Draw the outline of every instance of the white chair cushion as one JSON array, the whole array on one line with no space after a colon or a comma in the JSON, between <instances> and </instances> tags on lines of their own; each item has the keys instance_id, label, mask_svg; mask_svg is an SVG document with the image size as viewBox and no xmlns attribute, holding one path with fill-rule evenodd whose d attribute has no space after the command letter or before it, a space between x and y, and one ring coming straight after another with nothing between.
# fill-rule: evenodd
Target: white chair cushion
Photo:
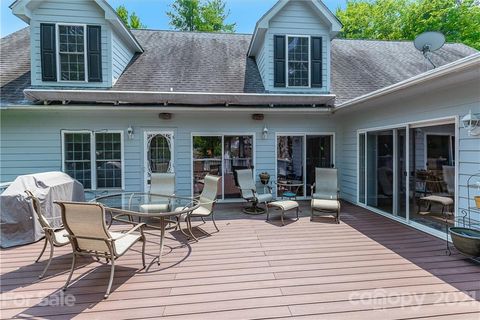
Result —
<instances>
[{"instance_id":1,"label":"white chair cushion","mask_svg":"<svg viewBox=\"0 0 480 320\"><path fill-rule=\"evenodd\" d=\"M127 235L120 239L114 241L115 251L118 256L120 256L124 253L136 242L141 238L141 234L139 233L132 233ZM117 232L110 232L112 238L115 239L119 238L119 237L123 236L123 233Z\"/></svg>"},{"instance_id":2,"label":"white chair cushion","mask_svg":"<svg viewBox=\"0 0 480 320\"><path fill-rule=\"evenodd\" d=\"M314 209L330 211L338 211L340 208L340 202L336 200L330 200L316 199L312 199L311 203L311 207Z\"/></svg>"},{"instance_id":3,"label":"white chair cushion","mask_svg":"<svg viewBox=\"0 0 480 320\"><path fill-rule=\"evenodd\" d=\"M140 206L140 211L144 213L153 213L168 212L170 209L170 207L168 203L161 203L157 204L145 204Z\"/></svg>"},{"instance_id":4,"label":"white chair cushion","mask_svg":"<svg viewBox=\"0 0 480 320\"><path fill-rule=\"evenodd\" d=\"M261 203L265 203L266 202L272 201L273 198L272 194L257 194L257 201Z\"/></svg>"},{"instance_id":5,"label":"white chair cushion","mask_svg":"<svg viewBox=\"0 0 480 320\"><path fill-rule=\"evenodd\" d=\"M269 203L269 207L274 207L282 209L283 211L287 211L293 209L298 208L299 205L298 202L291 200L284 200L282 201L277 201Z\"/></svg>"},{"instance_id":6,"label":"white chair cushion","mask_svg":"<svg viewBox=\"0 0 480 320\"><path fill-rule=\"evenodd\" d=\"M55 241L57 244L58 245L62 245L67 244L70 242L69 238L64 235L68 235L68 232L64 229L54 231Z\"/></svg>"},{"instance_id":7,"label":"white chair cushion","mask_svg":"<svg viewBox=\"0 0 480 320\"><path fill-rule=\"evenodd\" d=\"M452 205L453 205L454 202L452 198L440 196L432 195L430 196L422 197L421 200L424 200L439 203L445 206Z\"/></svg>"}]
</instances>

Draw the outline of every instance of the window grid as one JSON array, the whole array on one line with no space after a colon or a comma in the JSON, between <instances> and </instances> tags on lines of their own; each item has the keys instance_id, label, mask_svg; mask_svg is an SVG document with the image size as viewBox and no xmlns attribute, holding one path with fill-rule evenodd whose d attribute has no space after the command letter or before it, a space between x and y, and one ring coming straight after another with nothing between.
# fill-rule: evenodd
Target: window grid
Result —
<instances>
[{"instance_id":1,"label":"window grid","mask_svg":"<svg viewBox=\"0 0 480 320\"><path fill-rule=\"evenodd\" d=\"M150 166L152 173L166 173L168 170L171 158L171 153L168 141L163 135L158 135L152 139L149 148L149 154Z\"/></svg>"},{"instance_id":2,"label":"window grid","mask_svg":"<svg viewBox=\"0 0 480 320\"><path fill-rule=\"evenodd\" d=\"M308 37L288 36L287 47L288 45L287 52L288 50L287 61L288 86L293 87L309 87L309 56L310 46Z\"/></svg>"},{"instance_id":3,"label":"window grid","mask_svg":"<svg viewBox=\"0 0 480 320\"><path fill-rule=\"evenodd\" d=\"M75 179L82 183L84 187L88 189L91 188L91 146L90 133L66 133L64 137L65 145L65 152L64 159L65 172Z\"/></svg>"},{"instance_id":4,"label":"window grid","mask_svg":"<svg viewBox=\"0 0 480 320\"><path fill-rule=\"evenodd\" d=\"M85 26L79 26L59 25L58 29L59 37L59 47L60 69L60 79L63 81L85 81Z\"/></svg>"},{"instance_id":5,"label":"window grid","mask_svg":"<svg viewBox=\"0 0 480 320\"><path fill-rule=\"evenodd\" d=\"M121 133L96 133L95 136L96 144L95 142L96 152L95 150L96 158L96 168L97 188L122 188L122 170L121 147Z\"/></svg>"}]
</instances>

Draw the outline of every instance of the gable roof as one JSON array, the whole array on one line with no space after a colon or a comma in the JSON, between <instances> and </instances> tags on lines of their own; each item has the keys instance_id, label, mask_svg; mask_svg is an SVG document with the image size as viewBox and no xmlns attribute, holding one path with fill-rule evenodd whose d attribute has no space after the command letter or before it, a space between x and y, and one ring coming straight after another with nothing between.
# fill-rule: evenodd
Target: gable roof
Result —
<instances>
[{"instance_id":1,"label":"gable roof","mask_svg":"<svg viewBox=\"0 0 480 320\"><path fill-rule=\"evenodd\" d=\"M170 87L175 92L199 92L231 94L271 94L265 91L255 60L246 56L252 35L212 33L202 33L144 30L131 31L144 48L144 53L136 55L112 89L114 91L170 92ZM331 93L336 95L336 105L365 94L421 74L432 68L410 41L385 41L333 39L331 50ZM29 30L25 28L0 40L0 64L1 104L25 104L30 103L24 98L23 90L30 87L30 53ZM463 44L447 44L442 48L432 54L432 59L439 67L478 52Z\"/></svg>"}]
</instances>

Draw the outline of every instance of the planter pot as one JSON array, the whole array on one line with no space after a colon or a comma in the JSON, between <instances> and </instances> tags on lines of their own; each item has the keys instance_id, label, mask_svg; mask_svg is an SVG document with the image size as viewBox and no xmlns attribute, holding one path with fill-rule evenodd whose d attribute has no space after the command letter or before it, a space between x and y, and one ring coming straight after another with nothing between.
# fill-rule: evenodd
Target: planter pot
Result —
<instances>
[{"instance_id":1,"label":"planter pot","mask_svg":"<svg viewBox=\"0 0 480 320\"><path fill-rule=\"evenodd\" d=\"M271 176L267 173L260 173L259 176L261 183L265 185L269 183L270 177Z\"/></svg>"},{"instance_id":2,"label":"planter pot","mask_svg":"<svg viewBox=\"0 0 480 320\"><path fill-rule=\"evenodd\" d=\"M480 208L480 196L476 196L474 197L475 203L477 208Z\"/></svg>"},{"instance_id":3,"label":"planter pot","mask_svg":"<svg viewBox=\"0 0 480 320\"><path fill-rule=\"evenodd\" d=\"M452 227L448 230L450 230L450 234L454 245L459 251L465 255L472 257L480 257L480 231L472 229L459 227Z\"/></svg>"}]
</instances>

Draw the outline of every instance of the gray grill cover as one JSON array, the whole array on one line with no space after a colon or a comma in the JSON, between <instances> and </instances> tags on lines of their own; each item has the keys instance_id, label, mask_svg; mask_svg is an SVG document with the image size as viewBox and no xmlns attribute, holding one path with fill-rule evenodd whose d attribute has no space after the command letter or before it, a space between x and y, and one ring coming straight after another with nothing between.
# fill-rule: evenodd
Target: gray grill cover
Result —
<instances>
[{"instance_id":1,"label":"gray grill cover","mask_svg":"<svg viewBox=\"0 0 480 320\"><path fill-rule=\"evenodd\" d=\"M46 172L36 174L19 176L0 196L1 223L0 242L0 247L4 248L31 243L37 241L43 237L43 232L35 214L30 200L28 200L25 190L31 191L40 201L45 214L52 227L58 227L62 225L60 208L52 202L57 200L74 201L84 201L84 192L82 184L72 178L68 175L62 172Z\"/></svg>"}]
</instances>

